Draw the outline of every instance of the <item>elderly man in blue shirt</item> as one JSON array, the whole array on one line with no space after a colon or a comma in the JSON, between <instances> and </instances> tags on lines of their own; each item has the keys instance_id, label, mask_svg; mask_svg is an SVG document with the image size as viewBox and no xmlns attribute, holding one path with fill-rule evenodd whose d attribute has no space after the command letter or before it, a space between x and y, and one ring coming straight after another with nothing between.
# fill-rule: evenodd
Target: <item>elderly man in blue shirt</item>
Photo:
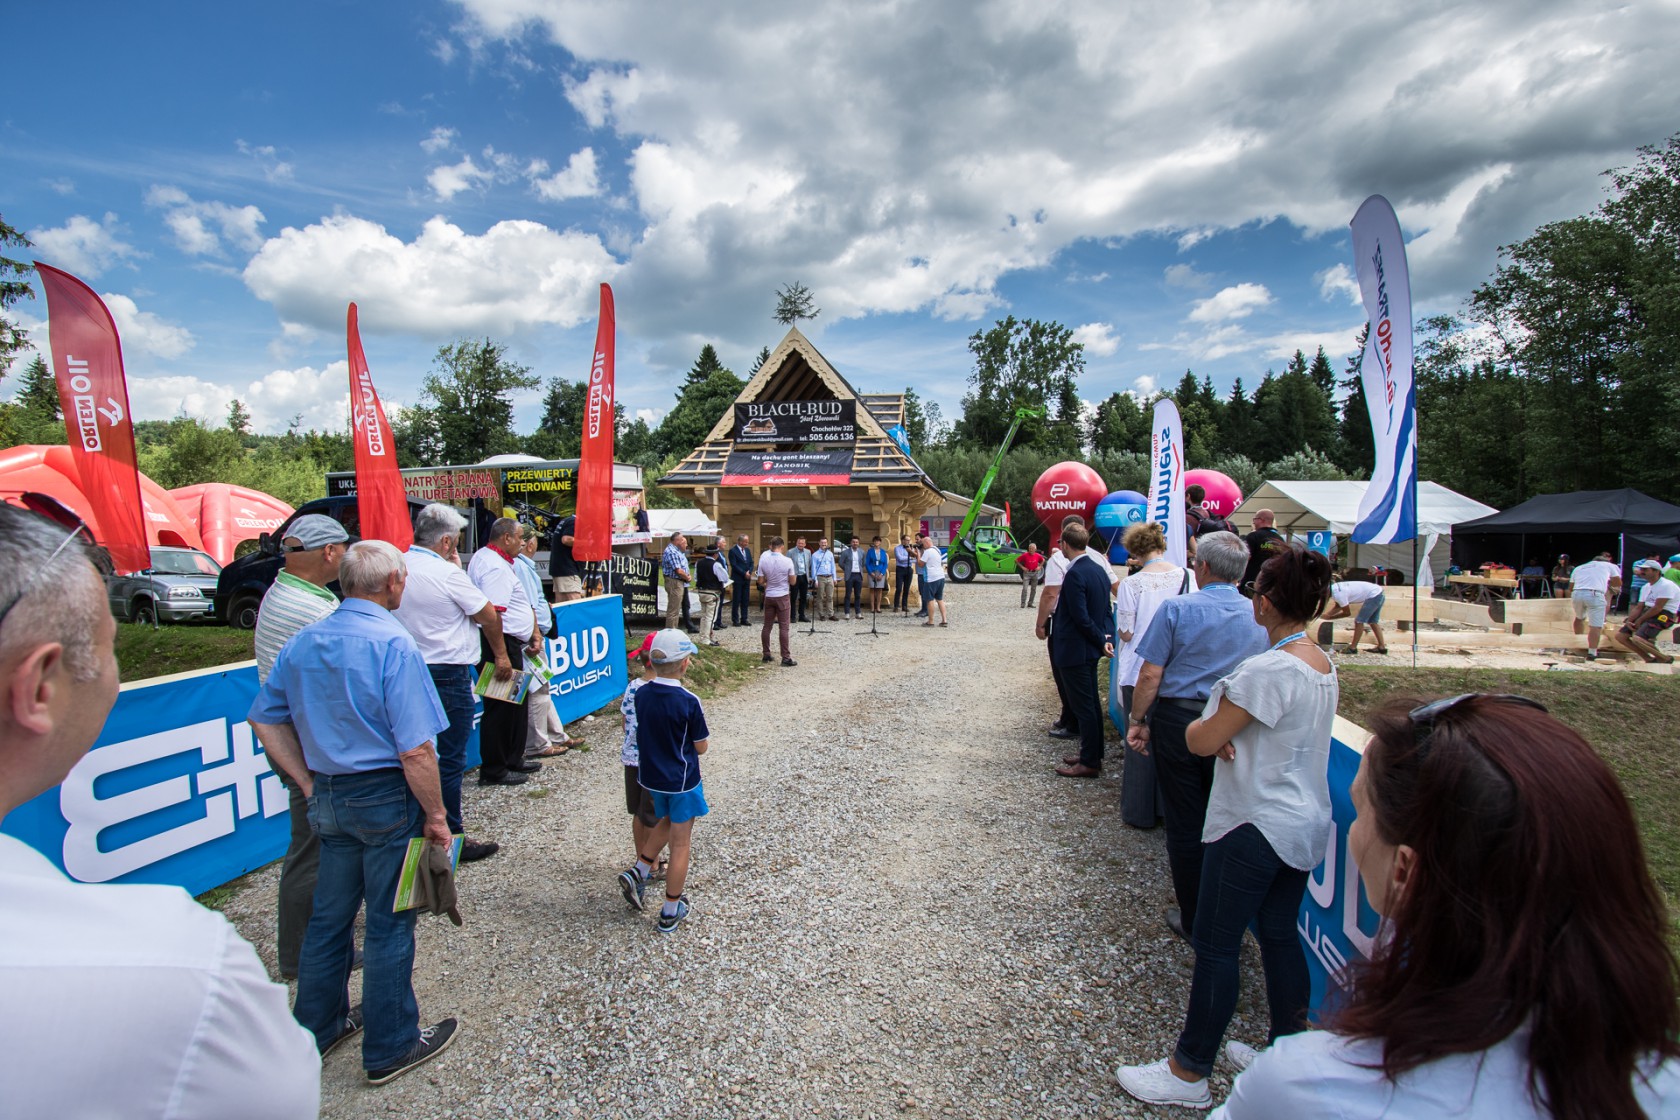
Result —
<instances>
[{"instance_id":1,"label":"elderly man in blue shirt","mask_svg":"<svg viewBox=\"0 0 1680 1120\"><path fill-rule=\"evenodd\" d=\"M1249 657L1266 651L1267 631L1253 619L1253 604L1237 589L1250 557L1244 541L1231 532L1215 532L1198 538L1193 568L1199 591L1166 600L1152 620L1137 651L1143 663L1134 690L1127 738L1132 749L1154 756L1163 809L1169 862L1178 909L1167 914L1167 925L1188 941L1192 932L1201 879L1203 828L1213 780L1214 758L1191 755L1186 742L1186 728L1201 715L1213 685Z\"/></svg>"},{"instance_id":2,"label":"elderly man in blue shirt","mask_svg":"<svg viewBox=\"0 0 1680 1120\"><path fill-rule=\"evenodd\" d=\"M681 532L673 534L661 557L661 568L667 599L665 618L665 628L679 628L692 629L685 608L687 591L692 579L687 556L687 539Z\"/></svg>"},{"instance_id":3,"label":"elderly man in blue shirt","mask_svg":"<svg viewBox=\"0 0 1680 1120\"><path fill-rule=\"evenodd\" d=\"M346 600L331 615L300 631L281 651L248 716L271 760L289 775L308 797L309 818L322 843L314 909L304 938L293 1016L314 1035L323 1054L364 1027L363 1063L368 1081L380 1085L437 1055L453 1040L457 1021L450 1017L422 1031L412 983L416 910L393 912L392 907L409 840L419 836L446 848L452 839L444 808L434 742L449 723L416 641L391 613L401 604L407 569L402 553L385 541L362 541L347 549L338 576ZM354 922L365 903L363 1004L352 1008L348 992Z\"/></svg>"}]
</instances>

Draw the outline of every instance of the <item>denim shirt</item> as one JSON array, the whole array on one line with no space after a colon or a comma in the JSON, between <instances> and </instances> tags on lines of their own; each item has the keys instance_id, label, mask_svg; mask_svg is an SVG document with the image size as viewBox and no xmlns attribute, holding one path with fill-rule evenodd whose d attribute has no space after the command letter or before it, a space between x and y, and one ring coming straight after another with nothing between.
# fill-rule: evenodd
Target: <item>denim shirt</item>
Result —
<instances>
[{"instance_id":1,"label":"denim shirt","mask_svg":"<svg viewBox=\"0 0 1680 1120\"><path fill-rule=\"evenodd\" d=\"M1161 604L1136 651L1142 661L1162 668L1159 697L1205 702L1215 682L1231 673L1242 661L1267 649L1266 631L1254 620L1252 603L1231 584L1216 583L1190 594L1177 596Z\"/></svg>"},{"instance_id":2,"label":"denim shirt","mask_svg":"<svg viewBox=\"0 0 1680 1120\"><path fill-rule=\"evenodd\" d=\"M835 573L835 557L831 550L823 549L817 551L812 554L810 566L810 575L814 577L833 577Z\"/></svg>"}]
</instances>

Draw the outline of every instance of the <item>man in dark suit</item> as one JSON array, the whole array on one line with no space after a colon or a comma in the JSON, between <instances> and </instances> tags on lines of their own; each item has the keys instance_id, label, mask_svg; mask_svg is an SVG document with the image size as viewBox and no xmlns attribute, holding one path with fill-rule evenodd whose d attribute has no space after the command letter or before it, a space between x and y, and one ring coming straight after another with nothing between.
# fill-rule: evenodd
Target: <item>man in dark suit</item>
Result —
<instances>
[{"instance_id":1,"label":"man in dark suit","mask_svg":"<svg viewBox=\"0 0 1680 1120\"><path fill-rule=\"evenodd\" d=\"M1066 757L1056 773L1067 777L1098 778L1104 755L1104 726L1098 691L1098 665L1102 657L1114 654L1114 638L1109 579L1098 564L1085 555L1090 535L1081 523L1064 527L1059 544L1070 563L1058 596L1049 642L1051 663L1061 676L1071 720L1068 730L1078 732L1081 745L1079 755Z\"/></svg>"},{"instance_id":2,"label":"man in dark suit","mask_svg":"<svg viewBox=\"0 0 1680 1120\"><path fill-rule=\"evenodd\" d=\"M729 550L728 565L733 582L731 602L731 625L744 626L750 624L750 600L751 574L756 566L756 561L749 546L747 533L737 535L736 544Z\"/></svg>"}]
</instances>

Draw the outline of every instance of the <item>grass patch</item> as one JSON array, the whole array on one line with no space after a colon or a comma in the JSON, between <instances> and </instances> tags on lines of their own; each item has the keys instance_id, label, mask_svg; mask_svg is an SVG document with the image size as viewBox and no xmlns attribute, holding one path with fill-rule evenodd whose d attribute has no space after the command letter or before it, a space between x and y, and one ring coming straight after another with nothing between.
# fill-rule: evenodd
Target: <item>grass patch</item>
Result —
<instances>
[{"instance_id":1,"label":"grass patch","mask_svg":"<svg viewBox=\"0 0 1680 1120\"><path fill-rule=\"evenodd\" d=\"M220 911L239 893L244 883L243 877L221 886L216 887L197 897L196 901L208 909Z\"/></svg>"},{"instance_id":2,"label":"grass patch","mask_svg":"<svg viewBox=\"0 0 1680 1120\"><path fill-rule=\"evenodd\" d=\"M542 787L538 787L526 791L525 795L529 798L534 799L541 799L547 797L550 791L546 788Z\"/></svg>"},{"instance_id":3,"label":"grass patch","mask_svg":"<svg viewBox=\"0 0 1680 1120\"><path fill-rule=\"evenodd\" d=\"M1668 898L1671 910L1680 914L1680 753L1675 752L1675 710L1680 698L1680 680L1639 673L1565 672L1493 669L1429 669L1348 667L1340 669L1341 715L1359 724L1370 710L1391 698L1433 698L1467 692L1516 693L1543 703L1555 717L1579 731L1615 771L1639 821L1653 874Z\"/></svg>"},{"instance_id":4,"label":"grass patch","mask_svg":"<svg viewBox=\"0 0 1680 1120\"><path fill-rule=\"evenodd\" d=\"M120 680L127 682L252 660L253 654L253 633L217 625L197 624L163 624L154 631L150 626L131 623L118 623L115 644Z\"/></svg>"},{"instance_id":5,"label":"grass patch","mask_svg":"<svg viewBox=\"0 0 1680 1120\"><path fill-rule=\"evenodd\" d=\"M744 683L757 673L762 662L759 653L743 653L723 647L704 647L692 659L685 681L690 690L703 699L711 699L727 694Z\"/></svg>"}]
</instances>

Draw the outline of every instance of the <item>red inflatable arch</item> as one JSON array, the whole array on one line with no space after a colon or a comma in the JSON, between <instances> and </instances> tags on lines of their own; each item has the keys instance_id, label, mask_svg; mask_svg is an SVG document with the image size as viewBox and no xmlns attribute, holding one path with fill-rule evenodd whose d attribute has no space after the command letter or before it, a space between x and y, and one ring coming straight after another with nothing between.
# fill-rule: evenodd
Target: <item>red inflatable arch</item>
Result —
<instances>
[{"instance_id":1,"label":"red inflatable arch","mask_svg":"<svg viewBox=\"0 0 1680 1120\"><path fill-rule=\"evenodd\" d=\"M174 489L169 492L185 515L196 527L202 538L205 550L219 563L225 565L233 560L237 546L244 541L257 539L260 534L277 529L295 510L288 504L261 491L224 483L203 483Z\"/></svg>"},{"instance_id":2,"label":"red inflatable arch","mask_svg":"<svg viewBox=\"0 0 1680 1120\"><path fill-rule=\"evenodd\" d=\"M90 503L81 489L79 475L68 445L24 445L0 451L0 500L27 507L24 494L39 493L51 498L73 511L88 525L96 540L103 541L104 535ZM143 474L139 477L148 540L150 544L200 549L204 546L200 534L170 494Z\"/></svg>"}]
</instances>

